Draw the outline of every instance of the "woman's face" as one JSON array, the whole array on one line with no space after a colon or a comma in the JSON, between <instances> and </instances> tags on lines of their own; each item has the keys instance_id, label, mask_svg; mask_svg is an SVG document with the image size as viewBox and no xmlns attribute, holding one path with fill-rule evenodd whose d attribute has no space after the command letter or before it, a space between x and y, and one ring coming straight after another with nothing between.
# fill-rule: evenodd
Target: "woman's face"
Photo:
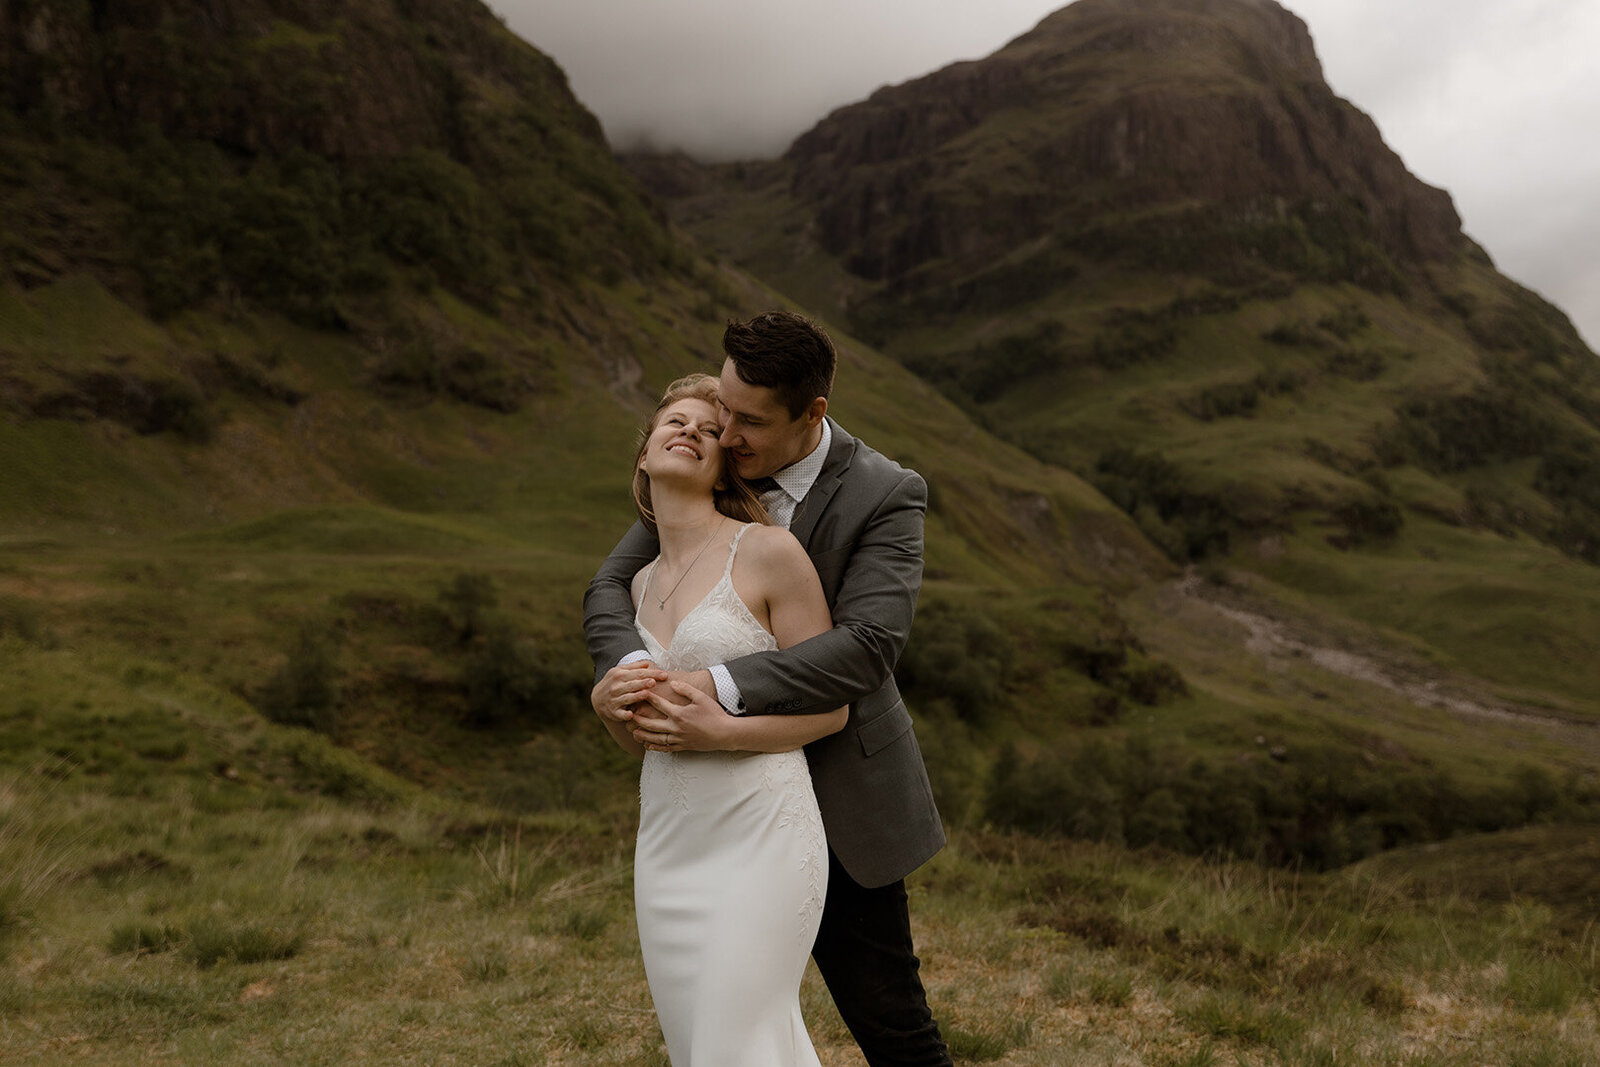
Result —
<instances>
[{"instance_id":1,"label":"woman's face","mask_svg":"<svg viewBox=\"0 0 1600 1067\"><path fill-rule=\"evenodd\" d=\"M684 398L671 403L659 413L647 440L641 466L655 484L662 479L681 480L690 485L703 485L708 493L723 475L724 454L718 440L721 426L716 407L709 402L694 398Z\"/></svg>"}]
</instances>

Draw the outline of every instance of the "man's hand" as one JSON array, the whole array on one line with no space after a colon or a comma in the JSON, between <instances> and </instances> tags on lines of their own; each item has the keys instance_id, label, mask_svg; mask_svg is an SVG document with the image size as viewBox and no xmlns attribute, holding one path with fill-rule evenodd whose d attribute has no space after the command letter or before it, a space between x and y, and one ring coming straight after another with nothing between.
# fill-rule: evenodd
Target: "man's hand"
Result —
<instances>
[{"instance_id":1,"label":"man's hand","mask_svg":"<svg viewBox=\"0 0 1600 1067\"><path fill-rule=\"evenodd\" d=\"M644 701L662 718L646 719L642 705L632 735L637 742L649 749L670 752L695 751L719 751L728 748L728 726L732 719L713 696L680 680L686 675L677 675L658 686L645 691ZM703 675L709 678L709 672L695 672L687 676Z\"/></svg>"},{"instance_id":2,"label":"man's hand","mask_svg":"<svg viewBox=\"0 0 1600 1067\"><path fill-rule=\"evenodd\" d=\"M617 666L606 673L591 691L591 705L603 723L626 725L634 720L634 706L643 701L651 689L669 678L668 673L657 668L647 660Z\"/></svg>"}]
</instances>

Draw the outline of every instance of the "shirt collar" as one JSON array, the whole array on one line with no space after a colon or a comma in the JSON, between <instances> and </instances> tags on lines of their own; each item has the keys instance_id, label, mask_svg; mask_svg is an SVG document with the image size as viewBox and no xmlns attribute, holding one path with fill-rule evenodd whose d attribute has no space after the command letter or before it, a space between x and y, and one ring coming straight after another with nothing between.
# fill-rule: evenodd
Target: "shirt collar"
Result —
<instances>
[{"instance_id":1,"label":"shirt collar","mask_svg":"<svg viewBox=\"0 0 1600 1067\"><path fill-rule=\"evenodd\" d=\"M831 444L832 434L829 420L825 417L822 423L822 432L818 444L810 453L774 474L773 478L789 497L796 501L803 500L818 478L825 463Z\"/></svg>"}]
</instances>

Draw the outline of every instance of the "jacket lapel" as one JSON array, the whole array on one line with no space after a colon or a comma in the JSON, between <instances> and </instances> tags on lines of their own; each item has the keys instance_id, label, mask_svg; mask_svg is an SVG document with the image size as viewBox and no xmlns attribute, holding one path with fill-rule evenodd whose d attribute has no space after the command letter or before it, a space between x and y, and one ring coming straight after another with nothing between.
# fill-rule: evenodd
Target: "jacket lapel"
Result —
<instances>
[{"instance_id":1,"label":"jacket lapel","mask_svg":"<svg viewBox=\"0 0 1600 1067\"><path fill-rule=\"evenodd\" d=\"M837 490L850 464L859 442L845 431L829 417L833 437L828 456L816 481L799 504L789 529L807 550L811 550L810 540L822 513Z\"/></svg>"}]
</instances>

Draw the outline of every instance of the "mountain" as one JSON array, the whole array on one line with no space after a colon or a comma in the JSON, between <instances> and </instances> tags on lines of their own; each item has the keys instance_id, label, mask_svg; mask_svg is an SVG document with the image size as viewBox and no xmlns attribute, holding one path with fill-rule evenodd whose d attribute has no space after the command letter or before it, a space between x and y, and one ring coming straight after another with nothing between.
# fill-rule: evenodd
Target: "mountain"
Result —
<instances>
[{"instance_id":1,"label":"mountain","mask_svg":"<svg viewBox=\"0 0 1600 1067\"><path fill-rule=\"evenodd\" d=\"M672 376L715 368L722 321L787 301L830 322L842 348L835 412L846 426L929 479L927 566L917 626L898 670L948 819L1329 867L1395 845L1591 812L1596 751L1593 663L1562 658L1600 639L1594 568L1541 541L1480 529L1465 504L1544 502L1503 516L1555 541L1556 474L1582 483L1583 388L1551 312L1495 275L1425 188L1392 223L1318 228L1314 197L1262 216L1227 198L1090 209L1034 174L1038 234L980 241L1017 203L973 227L953 204L987 201L962 173L1067 122L1071 95L1041 96L1041 125L970 102L967 132L872 156L842 134L808 141L829 154L716 170L656 159L651 173L678 186L673 222L616 161L556 67L473 0L240 0L204 5L4 3L0 135L0 653L27 670L27 690L0 689L0 763L60 756L90 790L134 789L130 767L161 759L204 783L230 782L208 748L159 739L245 710L338 740L237 763L302 788L361 797L371 762L426 786L517 810L604 810L626 820L630 770L587 721L578 606L584 582L631 518L626 461L639 419ZM895 213L941 219L926 247L898 240L892 219L850 247L822 244L834 172L845 187L907 190ZM1494 450L1516 447L1507 411L1559 423L1574 441L1566 468L1490 450L1498 467L1442 468L1486 424ZM1534 364L1572 403L1525 388L1523 409L1504 407L1493 374ZM1172 265L1136 241L1167 226L1204 255ZM1202 42L1262 32L1221 4ZM1026 48L1013 78L1048 64L1075 30ZM1372 163L1371 210L1379 220L1403 178ZM1304 48L1259 44L1258 53L1305 78ZM1166 40L1159 5L1138 9L1134 40ZM1109 36L1107 72L1138 66ZM1190 65L1233 69L1190 43ZM917 192L922 173L941 175L938 197ZM879 94L887 130L901 89ZM1483 385L1453 401L1459 374Z\"/></svg>"},{"instance_id":2,"label":"mountain","mask_svg":"<svg viewBox=\"0 0 1600 1067\"><path fill-rule=\"evenodd\" d=\"M512 35L484 5L466 0L356 0L317 6L285 0L242 0L225 4L65 5L13 1L0 10L0 279L0 396L13 455L34 454L1 493L11 520L73 518L123 529L250 518L287 505L371 501L406 508L534 511L540 524L562 512L507 493L536 489L562 500L573 486L539 442L628 439L639 410L672 374L712 365L719 318L765 306L772 298L715 268L673 236L660 212L614 162L598 126L549 57ZM1115 516L1094 493L1068 475L1042 475L1048 492ZM1013 536L1049 558L1031 518ZM619 490L610 512L620 523L628 497ZM1004 447L979 462L1011 467Z\"/></svg>"},{"instance_id":3,"label":"mountain","mask_svg":"<svg viewBox=\"0 0 1600 1067\"><path fill-rule=\"evenodd\" d=\"M1412 177L1367 116L1328 89L1304 22L1270 0L1078 0L987 58L954 65L834 111L775 160L702 167L680 157L634 157L628 164L697 238L797 300L839 316L1010 442L1095 483L1177 561L1226 561L1241 577L1340 615L1351 614L1524 700L1592 713L1600 669L1583 650L1600 634L1593 566L1600 557L1600 366L1560 310L1502 275L1462 229L1448 194ZM1502 611L1536 624L1541 636L1523 635Z\"/></svg>"},{"instance_id":4,"label":"mountain","mask_svg":"<svg viewBox=\"0 0 1600 1067\"><path fill-rule=\"evenodd\" d=\"M149 678L203 681L273 716L325 730L351 749L419 781L526 808L613 786L619 770L592 733L570 719L586 671L576 610L586 579L632 520L627 463L637 424L672 377L716 367L723 323L783 302L745 274L719 266L682 237L618 163L558 67L474 0L235 0L213 4L71 5L7 0L0 8L0 648L60 682L50 695L0 694L0 720L23 722L36 706L139 708ZM924 382L841 330L839 419L935 484L927 553L931 582L1001 600L1042 590L1076 609L1057 628L1089 642L1106 612L1099 599L1171 569L1133 524L1086 482L1000 441ZM110 712L81 727L94 746L128 744ZM523 747L548 734L551 764ZM92 705L74 687L100 677Z\"/></svg>"}]
</instances>

